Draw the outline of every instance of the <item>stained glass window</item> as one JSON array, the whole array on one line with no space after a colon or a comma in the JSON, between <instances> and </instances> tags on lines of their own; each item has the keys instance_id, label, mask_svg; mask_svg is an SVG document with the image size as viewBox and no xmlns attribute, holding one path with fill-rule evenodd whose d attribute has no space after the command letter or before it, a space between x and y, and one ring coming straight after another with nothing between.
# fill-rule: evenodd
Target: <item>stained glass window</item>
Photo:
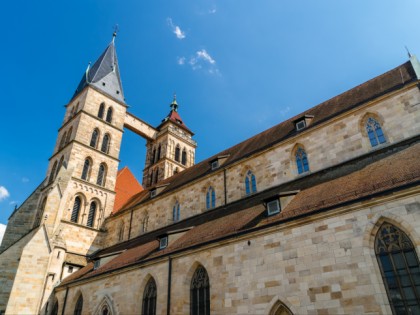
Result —
<instances>
[{"instance_id":1,"label":"stained glass window","mask_svg":"<svg viewBox=\"0 0 420 315\"><path fill-rule=\"evenodd\" d=\"M249 170L246 175L245 180L245 185L246 195L249 195L256 192L257 191L256 182L256 178L254 174Z\"/></svg>"},{"instance_id":2,"label":"stained glass window","mask_svg":"<svg viewBox=\"0 0 420 315\"><path fill-rule=\"evenodd\" d=\"M210 315L210 289L209 278L207 272L203 266L199 266L195 272L192 278L190 291L190 295L191 315Z\"/></svg>"},{"instance_id":3,"label":"stained glass window","mask_svg":"<svg viewBox=\"0 0 420 315\"><path fill-rule=\"evenodd\" d=\"M378 121L371 117L367 119L366 125L366 129L372 147L374 147L378 145L386 142L386 140L380 124Z\"/></svg>"},{"instance_id":4,"label":"stained glass window","mask_svg":"<svg viewBox=\"0 0 420 315\"><path fill-rule=\"evenodd\" d=\"M209 188L206 195L206 207L207 209L211 209L215 207L216 200L215 191L213 187L209 187Z\"/></svg>"},{"instance_id":5,"label":"stained glass window","mask_svg":"<svg viewBox=\"0 0 420 315\"><path fill-rule=\"evenodd\" d=\"M301 174L309 171L309 165L307 155L304 149L300 147L299 147L296 152L296 155L295 155L298 172L298 174Z\"/></svg>"}]
</instances>

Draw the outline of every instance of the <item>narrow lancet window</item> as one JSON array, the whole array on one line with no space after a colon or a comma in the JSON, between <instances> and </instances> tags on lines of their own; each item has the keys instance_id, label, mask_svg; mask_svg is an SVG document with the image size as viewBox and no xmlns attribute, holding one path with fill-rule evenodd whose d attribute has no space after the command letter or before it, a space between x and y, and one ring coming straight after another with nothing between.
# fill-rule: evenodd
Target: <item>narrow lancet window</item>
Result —
<instances>
[{"instance_id":1,"label":"narrow lancet window","mask_svg":"<svg viewBox=\"0 0 420 315\"><path fill-rule=\"evenodd\" d=\"M106 171L106 166L103 164L102 163L99 167L97 181L97 185L103 186L105 185Z\"/></svg>"},{"instance_id":2,"label":"narrow lancet window","mask_svg":"<svg viewBox=\"0 0 420 315\"><path fill-rule=\"evenodd\" d=\"M371 146L374 147L378 145L386 142L386 140L380 124L378 121L371 117L367 119L366 125L366 129L370 142Z\"/></svg>"},{"instance_id":3,"label":"narrow lancet window","mask_svg":"<svg viewBox=\"0 0 420 315\"><path fill-rule=\"evenodd\" d=\"M309 170L309 165L307 155L304 149L300 147L299 147L296 152L295 156L298 173L299 174L310 171Z\"/></svg>"},{"instance_id":4,"label":"narrow lancet window","mask_svg":"<svg viewBox=\"0 0 420 315\"><path fill-rule=\"evenodd\" d=\"M176 201L175 205L173 207L173 221L175 222L180 220L180 205L178 201Z\"/></svg>"},{"instance_id":5,"label":"narrow lancet window","mask_svg":"<svg viewBox=\"0 0 420 315\"><path fill-rule=\"evenodd\" d=\"M191 315L210 315L210 287L209 278L206 270L203 266L199 266L195 272L192 279L191 283L190 294L190 299Z\"/></svg>"},{"instance_id":6,"label":"narrow lancet window","mask_svg":"<svg viewBox=\"0 0 420 315\"><path fill-rule=\"evenodd\" d=\"M106 118L106 122L111 123L112 121L113 111L112 107L109 107L107 113Z\"/></svg>"},{"instance_id":7,"label":"narrow lancet window","mask_svg":"<svg viewBox=\"0 0 420 315\"><path fill-rule=\"evenodd\" d=\"M256 178L254 174L249 170L246 175L245 180L245 187L246 195L249 195L256 192L257 190L256 182Z\"/></svg>"},{"instance_id":8,"label":"narrow lancet window","mask_svg":"<svg viewBox=\"0 0 420 315\"><path fill-rule=\"evenodd\" d=\"M101 148L101 151L105 153L108 153L109 146L109 142L110 138L108 134L104 134L106 135L104 136Z\"/></svg>"},{"instance_id":9,"label":"narrow lancet window","mask_svg":"<svg viewBox=\"0 0 420 315\"><path fill-rule=\"evenodd\" d=\"M98 129L94 129L94 131L92 133L90 144L91 147L96 148L97 146L97 142L99 134L99 133Z\"/></svg>"},{"instance_id":10,"label":"narrow lancet window","mask_svg":"<svg viewBox=\"0 0 420 315\"><path fill-rule=\"evenodd\" d=\"M74 315L82 315L83 313L82 314L83 308L83 299L82 295L80 295L76 303L74 311Z\"/></svg>"},{"instance_id":11,"label":"narrow lancet window","mask_svg":"<svg viewBox=\"0 0 420 315\"><path fill-rule=\"evenodd\" d=\"M91 202L89 211L88 215L87 224L88 227L93 227L94 223L95 216L96 214L97 206L96 202Z\"/></svg>"},{"instance_id":12,"label":"narrow lancet window","mask_svg":"<svg viewBox=\"0 0 420 315\"><path fill-rule=\"evenodd\" d=\"M105 104L103 103L101 103L98 111L98 117L102 119L103 119L105 107Z\"/></svg>"},{"instance_id":13,"label":"narrow lancet window","mask_svg":"<svg viewBox=\"0 0 420 315\"><path fill-rule=\"evenodd\" d=\"M146 285L145 290L143 296L142 311L142 315L155 315L156 313L156 309L157 291L156 284L153 278L150 278Z\"/></svg>"},{"instance_id":14,"label":"narrow lancet window","mask_svg":"<svg viewBox=\"0 0 420 315\"><path fill-rule=\"evenodd\" d=\"M209 187L209 188L206 195L206 207L207 209L211 209L215 207L216 199L215 191L213 187Z\"/></svg>"},{"instance_id":15,"label":"narrow lancet window","mask_svg":"<svg viewBox=\"0 0 420 315\"><path fill-rule=\"evenodd\" d=\"M90 169L91 163L89 159L85 159L84 165L83 167L81 179L86 180L88 180L89 173Z\"/></svg>"},{"instance_id":16,"label":"narrow lancet window","mask_svg":"<svg viewBox=\"0 0 420 315\"><path fill-rule=\"evenodd\" d=\"M77 196L75 199L74 203L71 217L71 221L77 223L78 221L79 214L81 206L81 198Z\"/></svg>"}]
</instances>

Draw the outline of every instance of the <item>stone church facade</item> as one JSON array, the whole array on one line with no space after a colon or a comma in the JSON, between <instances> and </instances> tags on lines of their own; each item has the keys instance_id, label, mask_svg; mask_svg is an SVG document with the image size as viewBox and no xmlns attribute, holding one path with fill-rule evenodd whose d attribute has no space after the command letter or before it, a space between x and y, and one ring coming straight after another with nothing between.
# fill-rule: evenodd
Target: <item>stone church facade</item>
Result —
<instances>
[{"instance_id":1,"label":"stone church facade","mask_svg":"<svg viewBox=\"0 0 420 315\"><path fill-rule=\"evenodd\" d=\"M420 314L420 269L418 257L420 245L420 65L414 55L403 64L195 165L195 147L194 134L181 118L175 97L170 106L170 112L156 128L127 111L113 39L94 65L87 70L68 104L44 181L10 217L0 251L0 313L11 314L355 314ZM124 128L136 133L147 140L146 162L141 186L127 168L118 171L120 146Z\"/></svg>"}]
</instances>

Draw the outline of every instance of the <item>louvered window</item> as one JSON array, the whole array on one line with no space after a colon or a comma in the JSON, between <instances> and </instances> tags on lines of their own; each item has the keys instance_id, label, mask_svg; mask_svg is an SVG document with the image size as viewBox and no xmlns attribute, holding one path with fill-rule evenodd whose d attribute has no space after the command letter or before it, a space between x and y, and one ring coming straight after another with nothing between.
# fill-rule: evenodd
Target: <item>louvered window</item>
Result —
<instances>
[{"instance_id":1,"label":"louvered window","mask_svg":"<svg viewBox=\"0 0 420 315\"><path fill-rule=\"evenodd\" d=\"M108 153L109 144L109 140L110 138L108 134L104 134L106 135L104 136L101 148L101 151L105 153Z\"/></svg>"},{"instance_id":2,"label":"louvered window","mask_svg":"<svg viewBox=\"0 0 420 315\"><path fill-rule=\"evenodd\" d=\"M93 227L97 206L96 202L92 202L90 205L89 213L88 215L87 226L89 227Z\"/></svg>"},{"instance_id":3,"label":"louvered window","mask_svg":"<svg viewBox=\"0 0 420 315\"><path fill-rule=\"evenodd\" d=\"M97 144L97 140L98 140L99 133L98 129L94 129L94 130L91 137L90 146L94 148L96 148Z\"/></svg>"},{"instance_id":4,"label":"louvered window","mask_svg":"<svg viewBox=\"0 0 420 315\"><path fill-rule=\"evenodd\" d=\"M104 114L105 104L103 103L101 103L99 108L98 115L99 118L103 119Z\"/></svg>"},{"instance_id":5,"label":"louvered window","mask_svg":"<svg viewBox=\"0 0 420 315\"><path fill-rule=\"evenodd\" d=\"M183 150L182 153L182 158L181 163L184 165L186 165L187 159L187 155L186 150Z\"/></svg>"},{"instance_id":6,"label":"louvered window","mask_svg":"<svg viewBox=\"0 0 420 315\"><path fill-rule=\"evenodd\" d=\"M175 161L180 162L180 148L178 145L175 149Z\"/></svg>"},{"instance_id":7,"label":"louvered window","mask_svg":"<svg viewBox=\"0 0 420 315\"><path fill-rule=\"evenodd\" d=\"M107 112L106 119L107 122L110 123L112 122L113 110L111 107L109 107Z\"/></svg>"},{"instance_id":8,"label":"louvered window","mask_svg":"<svg viewBox=\"0 0 420 315\"><path fill-rule=\"evenodd\" d=\"M81 205L81 201L80 197L76 197L74 202L73 209L71 217L71 221L77 223L80 210Z\"/></svg>"},{"instance_id":9,"label":"louvered window","mask_svg":"<svg viewBox=\"0 0 420 315\"><path fill-rule=\"evenodd\" d=\"M91 164L89 159L86 159L84 163L82 174L81 178L84 180L87 180L88 178L89 173L90 169L90 164Z\"/></svg>"},{"instance_id":10,"label":"louvered window","mask_svg":"<svg viewBox=\"0 0 420 315\"><path fill-rule=\"evenodd\" d=\"M106 170L106 168L104 164L101 164L99 167L97 181L97 185L104 186L105 182Z\"/></svg>"}]
</instances>

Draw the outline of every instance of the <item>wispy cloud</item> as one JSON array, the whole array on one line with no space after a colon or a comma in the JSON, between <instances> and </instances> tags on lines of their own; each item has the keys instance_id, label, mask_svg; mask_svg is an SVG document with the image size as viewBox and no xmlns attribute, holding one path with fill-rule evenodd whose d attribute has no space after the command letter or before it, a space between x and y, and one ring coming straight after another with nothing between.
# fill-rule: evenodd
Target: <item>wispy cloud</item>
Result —
<instances>
[{"instance_id":1,"label":"wispy cloud","mask_svg":"<svg viewBox=\"0 0 420 315\"><path fill-rule=\"evenodd\" d=\"M29 179L25 177L23 177L22 180L23 183L25 183L29 182Z\"/></svg>"},{"instance_id":2,"label":"wispy cloud","mask_svg":"<svg viewBox=\"0 0 420 315\"><path fill-rule=\"evenodd\" d=\"M188 59L188 64L190 65L193 70L197 70L202 69L206 71L211 74L216 74L220 75L220 71L218 69L216 65L216 61L205 49L201 49L201 50L196 51L196 53ZM187 61L186 57L181 57L177 59L179 65L184 65Z\"/></svg>"},{"instance_id":3,"label":"wispy cloud","mask_svg":"<svg viewBox=\"0 0 420 315\"><path fill-rule=\"evenodd\" d=\"M0 186L0 202L9 197L10 195L8 191L4 186Z\"/></svg>"},{"instance_id":4,"label":"wispy cloud","mask_svg":"<svg viewBox=\"0 0 420 315\"><path fill-rule=\"evenodd\" d=\"M184 65L186 60L186 58L184 57L178 57L177 59L177 63L180 65Z\"/></svg>"},{"instance_id":5,"label":"wispy cloud","mask_svg":"<svg viewBox=\"0 0 420 315\"><path fill-rule=\"evenodd\" d=\"M214 7L207 12L210 14L215 14L217 11L215 7Z\"/></svg>"},{"instance_id":6,"label":"wispy cloud","mask_svg":"<svg viewBox=\"0 0 420 315\"><path fill-rule=\"evenodd\" d=\"M185 32L181 30L181 28L177 25L174 24L171 18L167 18L167 22L170 27L172 31L176 36L179 39L184 39L186 37Z\"/></svg>"},{"instance_id":7,"label":"wispy cloud","mask_svg":"<svg viewBox=\"0 0 420 315\"><path fill-rule=\"evenodd\" d=\"M9 204L9 205L13 205L18 203L19 202L12 200L14 201L10 201Z\"/></svg>"}]
</instances>

